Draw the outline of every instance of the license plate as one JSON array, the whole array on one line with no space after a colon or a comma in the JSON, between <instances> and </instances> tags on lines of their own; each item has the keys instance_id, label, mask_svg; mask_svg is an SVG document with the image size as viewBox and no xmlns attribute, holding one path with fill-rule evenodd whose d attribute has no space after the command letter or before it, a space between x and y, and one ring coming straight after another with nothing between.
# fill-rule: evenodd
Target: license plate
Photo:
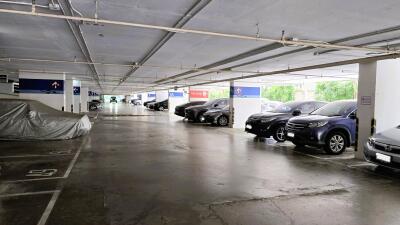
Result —
<instances>
[{"instance_id":1,"label":"license plate","mask_svg":"<svg viewBox=\"0 0 400 225\"><path fill-rule=\"evenodd\" d=\"M391 162L391 158L390 156L379 153L376 153L376 159L381 161L389 163Z\"/></svg>"},{"instance_id":2,"label":"license plate","mask_svg":"<svg viewBox=\"0 0 400 225\"><path fill-rule=\"evenodd\" d=\"M252 126L248 124L246 126L247 129L252 129Z\"/></svg>"},{"instance_id":3,"label":"license plate","mask_svg":"<svg viewBox=\"0 0 400 225\"><path fill-rule=\"evenodd\" d=\"M287 135L288 137L292 137L293 138L294 137L294 133L290 132L288 132Z\"/></svg>"}]
</instances>

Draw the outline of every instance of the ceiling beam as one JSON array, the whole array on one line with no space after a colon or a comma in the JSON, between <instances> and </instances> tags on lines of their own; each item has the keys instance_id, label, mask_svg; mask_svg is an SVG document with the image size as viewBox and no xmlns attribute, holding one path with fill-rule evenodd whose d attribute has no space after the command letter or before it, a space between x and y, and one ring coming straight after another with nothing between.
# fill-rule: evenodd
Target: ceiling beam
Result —
<instances>
[{"instance_id":1,"label":"ceiling beam","mask_svg":"<svg viewBox=\"0 0 400 225\"><path fill-rule=\"evenodd\" d=\"M68 20L66 20L67 23L80 49L88 64L87 64L92 73L91 73L93 78L96 82L100 89L102 89L101 85L99 81L99 74L97 71L96 67L93 63L93 61L88 47L82 32L78 24L72 21ZM59 5L62 12L64 16L74 16L74 15L71 4L68 0L58 0Z\"/></svg>"},{"instance_id":2,"label":"ceiling beam","mask_svg":"<svg viewBox=\"0 0 400 225\"><path fill-rule=\"evenodd\" d=\"M285 46L279 43L273 43L271 44L265 45L261 47L247 51L243 53L224 59L201 67L198 69L209 69L213 68L230 63L244 59L250 57L263 53L274 50ZM160 84L166 83L166 81L172 80L178 78L197 72L199 72L195 70L190 70L185 72L162 79L155 81L155 83ZM231 69L227 69L228 71Z\"/></svg>"},{"instance_id":3,"label":"ceiling beam","mask_svg":"<svg viewBox=\"0 0 400 225\"><path fill-rule=\"evenodd\" d=\"M173 28L181 28L188 22L198 13L212 1L213 0L199 0L173 25ZM173 32L168 31L140 60L136 63L133 64L136 65L142 65L148 60L166 43L176 34ZM137 71L139 67L132 67L123 77L119 83L118 86L131 76Z\"/></svg>"}]
</instances>

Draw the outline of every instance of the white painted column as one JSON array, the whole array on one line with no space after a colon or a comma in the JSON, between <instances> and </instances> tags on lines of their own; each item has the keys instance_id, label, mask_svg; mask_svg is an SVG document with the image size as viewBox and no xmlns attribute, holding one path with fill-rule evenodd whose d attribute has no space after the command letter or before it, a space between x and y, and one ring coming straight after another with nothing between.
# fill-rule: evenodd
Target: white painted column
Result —
<instances>
[{"instance_id":1,"label":"white painted column","mask_svg":"<svg viewBox=\"0 0 400 225\"><path fill-rule=\"evenodd\" d=\"M64 111L69 112L73 112L72 110L74 101L73 90L73 80L71 79L66 79L64 83L64 94L65 102Z\"/></svg>"},{"instance_id":2,"label":"white painted column","mask_svg":"<svg viewBox=\"0 0 400 225\"><path fill-rule=\"evenodd\" d=\"M400 110L400 86L399 88L400 80L400 59L391 59L387 60L377 61L377 73L375 97L375 110L376 128L376 132L380 132L400 125L400 116L397 114Z\"/></svg>"},{"instance_id":3,"label":"white painted column","mask_svg":"<svg viewBox=\"0 0 400 225\"><path fill-rule=\"evenodd\" d=\"M377 73L377 64L375 61L370 63L359 64L358 98L357 101L358 108L357 110L358 124L358 133L357 150L354 156L359 159L364 159L363 147L366 142L371 135L372 123L371 121L375 118L375 92Z\"/></svg>"},{"instance_id":4,"label":"white painted column","mask_svg":"<svg viewBox=\"0 0 400 225\"><path fill-rule=\"evenodd\" d=\"M59 74L61 73L53 74L48 73L44 74L40 73L24 72L19 72L19 85L20 93L19 95L21 99L27 99L36 100L41 102L49 106L58 110L62 110L64 103L64 96L65 92L63 82L64 84L65 74Z\"/></svg>"},{"instance_id":5,"label":"white painted column","mask_svg":"<svg viewBox=\"0 0 400 225\"><path fill-rule=\"evenodd\" d=\"M85 112L84 113L88 112L88 106L89 98L88 94L89 92L89 88L87 87L81 87L80 92L80 98L81 108L81 112Z\"/></svg>"},{"instance_id":6,"label":"white painted column","mask_svg":"<svg viewBox=\"0 0 400 225\"><path fill-rule=\"evenodd\" d=\"M81 85L80 81L76 80L73 80L73 113L80 113L81 109L81 105L80 101L81 89L80 91Z\"/></svg>"},{"instance_id":7,"label":"white painted column","mask_svg":"<svg viewBox=\"0 0 400 225\"><path fill-rule=\"evenodd\" d=\"M170 90L169 91L169 95L168 102L169 112L174 112L176 106L186 103L189 101L189 97L188 88L181 88L177 90L172 89Z\"/></svg>"},{"instance_id":8,"label":"white painted column","mask_svg":"<svg viewBox=\"0 0 400 225\"><path fill-rule=\"evenodd\" d=\"M260 93L261 95L260 85L253 83L248 83L241 81L232 81L230 84L230 99L229 103L230 107L230 123L229 127L236 128L245 128L245 123L248 117L253 114L261 112L261 102Z\"/></svg>"}]
</instances>

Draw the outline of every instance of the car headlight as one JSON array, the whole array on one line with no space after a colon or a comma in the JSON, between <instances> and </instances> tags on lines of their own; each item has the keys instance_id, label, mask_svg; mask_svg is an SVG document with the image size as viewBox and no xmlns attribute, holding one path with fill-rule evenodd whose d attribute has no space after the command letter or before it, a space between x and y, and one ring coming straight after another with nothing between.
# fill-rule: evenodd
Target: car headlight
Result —
<instances>
[{"instance_id":1,"label":"car headlight","mask_svg":"<svg viewBox=\"0 0 400 225\"><path fill-rule=\"evenodd\" d=\"M324 126L329 122L327 121L319 121L317 122L313 122L309 123L309 124L308 126L312 128L316 127L320 127Z\"/></svg>"},{"instance_id":2,"label":"car headlight","mask_svg":"<svg viewBox=\"0 0 400 225\"><path fill-rule=\"evenodd\" d=\"M261 119L261 121L259 122L263 123L267 123L272 121L276 118L264 118L266 119Z\"/></svg>"},{"instance_id":3,"label":"car headlight","mask_svg":"<svg viewBox=\"0 0 400 225\"><path fill-rule=\"evenodd\" d=\"M375 143L375 141L371 136L368 140L368 144L373 147L374 147Z\"/></svg>"}]
</instances>

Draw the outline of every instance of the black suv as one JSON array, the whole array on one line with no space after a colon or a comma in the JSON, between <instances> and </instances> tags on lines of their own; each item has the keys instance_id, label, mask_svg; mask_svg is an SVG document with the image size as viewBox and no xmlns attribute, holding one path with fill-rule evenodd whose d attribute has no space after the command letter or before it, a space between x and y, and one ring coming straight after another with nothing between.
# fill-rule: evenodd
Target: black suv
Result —
<instances>
[{"instance_id":1,"label":"black suv","mask_svg":"<svg viewBox=\"0 0 400 225\"><path fill-rule=\"evenodd\" d=\"M118 102L115 96L112 96L110 99L110 103L114 102L117 103L118 103Z\"/></svg>"},{"instance_id":2,"label":"black suv","mask_svg":"<svg viewBox=\"0 0 400 225\"><path fill-rule=\"evenodd\" d=\"M157 102L150 103L147 105L149 109L152 109L158 111L165 111L163 110L168 109L168 99L165 100Z\"/></svg>"},{"instance_id":3,"label":"black suv","mask_svg":"<svg viewBox=\"0 0 400 225\"><path fill-rule=\"evenodd\" d=\"M293 118L289 120L286 127L287 131L286 136L288 140L292 141L295 145L300 146L308 145L313 146L323 146L325 150L328 154L340 154L344 152L346 148L355 143L357 102L352 100L347 100L345 101L338 101L332 102L311 113L310 115Z\"/></svg>"},{"instance_id":4,"label":"black suv","mask_svg":"<svg viewBox=\"0 0 400 225\"><path fill-rule=\"evenodd\" d=\"M258 137L268 137L273 136L274 139L279 142L285 142L285 126L287 121L294 116L298 116L302 114L307 114L321 107L326 104L325 102L313 101L294 101L283 104L278 107L274 111L263 113L255 114L250 116L246 122L245 129L246 132L254 134Z\"/></svg>"},{"instance_id":5,"label":"black suv","mask_svg":"<svg viewBox=\"0 0 400 225\"><path fill-rule=\"evenodd\" d=\"M203 114L207 111L212 108L223 108L228 105L229 99L225 98L221 99L218 99L209 101L202 105L196 106L192 106L185 109L185 118L186 118L190 121L200 122L204 122L205 121L205 117L204 119Z\"/></svg>"}]
</instances>

